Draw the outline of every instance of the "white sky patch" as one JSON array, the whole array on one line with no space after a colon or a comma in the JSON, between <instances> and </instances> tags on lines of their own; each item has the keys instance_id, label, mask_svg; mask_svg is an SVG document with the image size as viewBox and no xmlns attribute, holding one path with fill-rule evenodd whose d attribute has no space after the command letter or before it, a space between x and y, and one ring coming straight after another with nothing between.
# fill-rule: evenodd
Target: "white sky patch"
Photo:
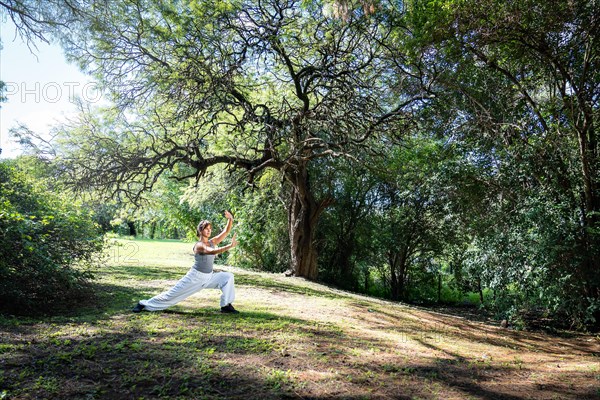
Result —
<instances>
[{"instance_id":1,"label":"white sky patch","mask_svg":"<svg viewBox=\"0 0 600 400\"><path fill-rule=\"evenodd\" d=\"M50 131L51 126L64 122L77 113L77 108L73 102L76 96L93 104L99 102L102 96L92 79L84 74L74 65L67 63L62 50L58 44L36 43L37 49L33 48L34 54L16 33L11 20L3 19L0 26L0 39L3 47L0 53L0 79L6 83L5 94L7 101L0 104L0 147L2 151L1 158L13 158L21 153L17 144L13 142L9 136L9 131L20 123L24 124L37 133L44 134Z\"/></svg>"}]
</instances>

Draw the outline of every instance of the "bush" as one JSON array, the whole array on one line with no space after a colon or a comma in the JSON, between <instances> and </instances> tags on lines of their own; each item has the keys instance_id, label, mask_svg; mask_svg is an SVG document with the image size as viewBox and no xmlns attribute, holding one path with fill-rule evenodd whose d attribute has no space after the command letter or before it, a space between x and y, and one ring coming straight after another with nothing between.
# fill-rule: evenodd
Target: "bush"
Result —
<instances>
[{"instance_id":1,"label":"bush","mask_svg":"<svg viewBox=\"0 0 600 400\"><path fill-rule=\"evenodd\" d=\"M53 312L81 300L89 295L89 282L91 274L78 266L91 262L101 252L103 243L98 233L98 226L92 222L90 213L74 204L71 199L62 199L59 195L47 191L43 180L32 178L21 171L12 162L2 161L0 165L0 312L21 315L28 315Z\"/></svg>"}]
</instances>

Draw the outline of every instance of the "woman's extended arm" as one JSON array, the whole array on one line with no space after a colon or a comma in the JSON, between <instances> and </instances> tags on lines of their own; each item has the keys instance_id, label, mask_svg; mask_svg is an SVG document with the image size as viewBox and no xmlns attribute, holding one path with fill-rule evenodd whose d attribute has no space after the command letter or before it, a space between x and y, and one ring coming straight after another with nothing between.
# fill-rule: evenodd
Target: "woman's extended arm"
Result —
<instances>
[{"instance_id":1,"label":"woman's extended arm","mask_svg":"<svg viewBox=\"0 0 600 400\"><path fill-rule=\"evenodd\" d=\"M199 242L195 245L194 249L195 253L201 254L205 254L214 255L220 254L233 248L237 245L236 234L234 233L231 243L227 245L220 247L208 247L205 243Z\"/></svg>"},{"instance_id":2,"label":"woman's extended arm","mask_svg":"<svg viewBox=\"0 0 600 400\"><path fill-rule=\"evenodd\" d=\"M228 211L225 211L225 217L227 218L227 222L225 227L222 232L218 234L218 235L211 239L215 245L219 244L221 241L225 239L230 232L232 228L233 224L233 218L232 214Z\"/></svg>"}]
</instances>

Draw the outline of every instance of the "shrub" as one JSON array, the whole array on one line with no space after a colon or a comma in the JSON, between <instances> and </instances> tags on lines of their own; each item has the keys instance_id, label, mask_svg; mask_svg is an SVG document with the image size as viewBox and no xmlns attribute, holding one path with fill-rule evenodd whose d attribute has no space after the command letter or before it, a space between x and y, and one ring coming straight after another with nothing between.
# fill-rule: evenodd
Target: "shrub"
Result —
<instances>
[{"instance_id":1,"label":"shrub","mask_svg":"<svg viewBox=\"0 0 600 400\"><path fill-rule=\"evenodd\" d=\"M0 166L0 312L21 315L28 315L55 312L83 299L89 295L89 281L92 275L80 267L90 262L101 252L103 243L98 233L98 226L92 222L89 212L73 203L72 199L63 198L58 194L49 192L44 180L32 178L8 161L1 161Z\"/></svg>"}]
</instances>

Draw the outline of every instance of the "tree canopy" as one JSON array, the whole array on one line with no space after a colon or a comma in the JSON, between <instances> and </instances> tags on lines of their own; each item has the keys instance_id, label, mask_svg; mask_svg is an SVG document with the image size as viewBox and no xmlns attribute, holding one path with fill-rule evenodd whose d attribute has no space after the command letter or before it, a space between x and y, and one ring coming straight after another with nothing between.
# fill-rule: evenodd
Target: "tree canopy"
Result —
<instances>
[{"instance_id":1,"label":"tree canopy","mask_svg":"<svg viewBox=\"0 0 600 400\"><path fill-rule=\"evenodd\" d=\"M320 5L290 1L244 2L177 2L128 1L115 3L82 22L76 31L63 39L70 55L105 85L119 109L99 115L85 114L73 133L65 163L69 171L76 171L77 182L103 189L136 201L141 193L152 188L159 175L181 163L191 167L179 179L202 177L209 167L221 164L246 171L248 184L267 168L277 169L290 187L289 210L292 268L296 274L316 278L314 228L322 211L331 201L327 198L315 198L310 181L310 164L314 159L352 157L357 148L368 146L383 136L396 135L411 121L413 109L429 98L429 94L418 92L408 96L397 90L411 78L400 69L384 43L393 30L389 19L358 14L347 20L327 16Z\"/></svg>"},{"instance_id":2,"label":"tree canopy","mask_svg":"<svg viewBox=\"0 0 600 400\"><path fill-rule=\"evenodd\" d=\"M179 204L186 221L195 218L187 207L204 196L197 193L218 182L247 224L245 254L236 256L239 262L267 264L264 269L277 270L288 259L292 273L313 279L320 278L344 287L379 294L407 301L440 301L470 292L500 315L518 319L527 309L581 326L600 322L600 200L597 126L600 88L598 3L581 0L562 2L476 0L340 1L177 1L129 0L117 2L80 2L74 22L56 31L69 57L97 79L114 105L100 109L83 106L78 120L62 128L53 161L74 188L102 193L118 201L137 203L146 195L164 190L164 177L191 185ZM281 255L286 239L289 254Z\"/></svg>"}]
</instances>

